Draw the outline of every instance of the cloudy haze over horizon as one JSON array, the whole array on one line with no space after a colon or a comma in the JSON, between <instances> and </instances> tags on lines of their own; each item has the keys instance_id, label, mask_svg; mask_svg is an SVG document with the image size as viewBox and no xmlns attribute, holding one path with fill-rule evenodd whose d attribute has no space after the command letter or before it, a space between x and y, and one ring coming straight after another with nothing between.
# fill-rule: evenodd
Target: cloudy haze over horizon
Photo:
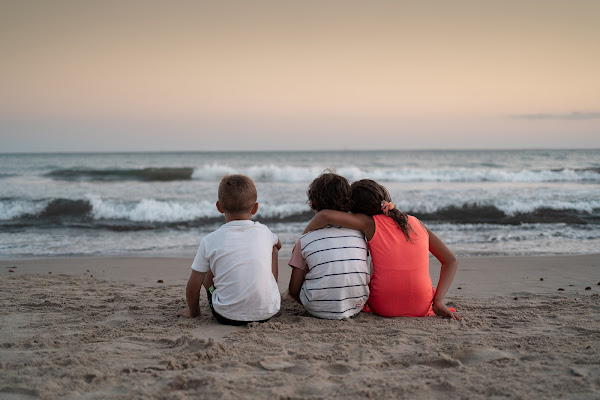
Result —
<instances>
[{"instance_id":1,"label":"cloudy haze over horizon","mask_svg":"<svg viewBox=\"0 0 600 400\"><path fill-rule=\"evenodd\" d=\"M386 1L186 1L21 1L4 1L0 5L0 126L1 152L54 151L88 151L378 149L563 148L600 148L600 23L600 2L593 0L559 1L555 0L487 2L477 1L430 2Z\"/></svg>"}]
</instances>

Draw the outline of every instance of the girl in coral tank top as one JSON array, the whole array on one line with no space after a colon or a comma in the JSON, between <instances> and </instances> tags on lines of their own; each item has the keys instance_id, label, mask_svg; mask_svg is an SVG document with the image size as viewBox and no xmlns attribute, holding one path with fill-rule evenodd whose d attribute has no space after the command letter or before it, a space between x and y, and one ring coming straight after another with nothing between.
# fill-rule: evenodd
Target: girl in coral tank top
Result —
<instances>
[{"instance_id":1,"label":"girl in coral tank top","mask_svg":"<svg viewBox=\"0 0 600 400\"><path fill-rule=\"evenodd\" d=\"M408 215L396 209L386 188L374 181L366 179L352 183L352 214L330 210L323 210L317 213L307 226L305 233L331 224L362 231L366 236L373 265L373 272L370 282L370 295L364 310L388 317L404 316L413 317L436 315L457 319L461 318L455 311L444 304L443 299L454 277L458 264L457 259L444 243L416 218ZM430 251L441 263L440 278L436 289L433 288L429 274L429 255Z\"/></svg>"}]
</instances>

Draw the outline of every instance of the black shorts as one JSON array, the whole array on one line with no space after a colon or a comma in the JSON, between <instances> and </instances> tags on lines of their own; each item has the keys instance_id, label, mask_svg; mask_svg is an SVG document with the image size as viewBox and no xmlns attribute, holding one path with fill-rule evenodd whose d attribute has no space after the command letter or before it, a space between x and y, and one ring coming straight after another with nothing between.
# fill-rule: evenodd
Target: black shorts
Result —
<instances>
[{"instance_id":1,"label":"black shorts","mask_svg":"<svg viewBox=\"0 0 600 400\"><path fill-rule=\"evenodd\" d=\"M258 321L242 321L232 320L225 317L216 312L214 309L212 301L212 294L214 291L214 286L210 286L212 287L207 291L207 297L210 309L212 313L216 320L222 324L229 325L238 326L242 326L252 322L261 322L259 323L267 322L270 318L264 320Z\"/></svg>"}]
</instances>

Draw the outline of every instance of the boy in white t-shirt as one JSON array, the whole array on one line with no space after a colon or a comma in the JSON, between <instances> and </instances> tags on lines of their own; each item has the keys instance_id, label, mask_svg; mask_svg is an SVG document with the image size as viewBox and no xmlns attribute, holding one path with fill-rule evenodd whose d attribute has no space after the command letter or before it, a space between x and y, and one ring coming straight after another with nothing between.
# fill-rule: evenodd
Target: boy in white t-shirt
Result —
<instances>
[{"instance_id":1,"label":"boy in white t-shirt","mask_svg":"<svg viewBox=\"0 0 600 400\"><path fill-rule=\"evenodd\" d=\"M232 325L243 325L253 321L265 322L280 310L280 295L277 284L278 268L278 251L281 247L281 243L277 236L265 226L249 219L257 212L258 207L256 186L251 179L243 175L228 175L221 180L218 191L217 209L225 215L226 223L202 239L192 265L192 270L186 289L186 298L188 306L176 315L193 318L200 315L199 301L202 284L206 288L209 305L214 316L220 323Z\"/></svg>"}]
</instances>

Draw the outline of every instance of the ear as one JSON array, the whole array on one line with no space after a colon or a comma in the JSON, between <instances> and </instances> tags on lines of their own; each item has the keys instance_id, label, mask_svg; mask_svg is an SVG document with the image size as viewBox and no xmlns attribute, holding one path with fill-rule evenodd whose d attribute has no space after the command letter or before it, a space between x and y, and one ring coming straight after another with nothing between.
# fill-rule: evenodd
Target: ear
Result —
<instances>
[{"instance_id":1,"label":"ear","mask_svg":"<svg viewBox=\"0 0 600 400\"><path fill-rule=\"evenodd\" d=\"M223 209L221 207L219 203L219 201L216 202L216 207L219 212L223 214L225 213Z\"/></svg>"},{"instance_id":2,"label":"ear","mask_svg":"<svg viewBox=\"0 0 600 400\"><path fill-rule=\"evenodd\" d=\"M253 207L251 211L251 215L255 215L258 209L259 204L257 203L259 202L256 202Z\"/></svg>"}]
</instances>

